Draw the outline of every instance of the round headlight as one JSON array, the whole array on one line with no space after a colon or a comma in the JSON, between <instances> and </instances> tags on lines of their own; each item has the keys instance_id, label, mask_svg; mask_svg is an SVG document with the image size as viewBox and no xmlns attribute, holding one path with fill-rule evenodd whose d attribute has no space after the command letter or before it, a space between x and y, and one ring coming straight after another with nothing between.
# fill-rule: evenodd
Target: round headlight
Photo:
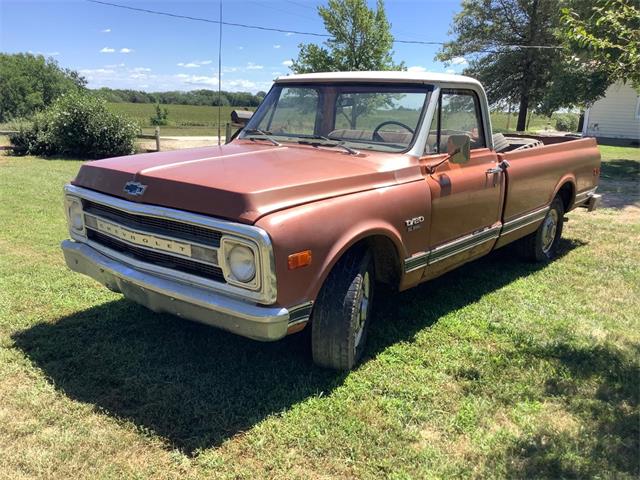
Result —
<instances>
[{"instance_id":1,"label":"round headlight","mask_svg":"<svg viewBox=\"0 0 640 480\"><path fill-rule=\"evenodd\" d=\"M241 245L235 245L229 252L227 259L230 270L237 281L244 282L250 282L255 277L256 271L255 257L253 251L248 247Z\"/></svg>"}]
</instances>

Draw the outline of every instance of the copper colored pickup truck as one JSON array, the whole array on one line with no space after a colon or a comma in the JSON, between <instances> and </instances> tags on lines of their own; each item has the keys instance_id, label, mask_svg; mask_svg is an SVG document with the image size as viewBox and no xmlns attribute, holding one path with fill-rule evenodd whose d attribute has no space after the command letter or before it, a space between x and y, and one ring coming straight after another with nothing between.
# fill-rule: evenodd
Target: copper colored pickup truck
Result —
<instances>
[{"instance_id":1,"label":"copper colored pickup truck","mask_svg":"<svg viewBox=\"0 0 640 480\"><path fill-rule=\"evenodd\" d=\"M481 83L463 76L401 72L359 72L293 75L279 78L238 136L224 146L138 155L87 162L64 192L71 239L62 243L67 265L148 308L212 325L257 340L276 340L307 327L310 331L314 362L325 367L350 370L358 361L364 349L377 284L386 283L399 290L406 290L517 240L522 253L531 260L546 262L553 258L561 235L565 213L577 207L595 208L600 197L596 192L600 169L600 156L595 140L587 138L492 135L488 104Z\"/></svg>"}]
</instances>

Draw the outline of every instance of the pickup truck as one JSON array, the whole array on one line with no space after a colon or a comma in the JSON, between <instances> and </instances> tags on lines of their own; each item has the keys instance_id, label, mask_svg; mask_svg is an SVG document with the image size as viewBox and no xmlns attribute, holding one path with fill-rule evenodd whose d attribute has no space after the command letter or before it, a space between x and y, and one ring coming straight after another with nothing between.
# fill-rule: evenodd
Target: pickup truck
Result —
<instances>
[{"instance_id":1,"label":"pickup truck","mask_svg":"<svg viewBox=\"0 0 640 480\"><path fill-rule=\"evenodd\" d=\"M343 72L281 76L237 136L223 146L144 154L86 162L63 192L71 239L61 243L67 265L146 307L211 325L257 340L272 341L307 328L314 363L334 369L350 370L362 357L378 284L385 283L400 291L411 288L517 240L520 252L533 261L549 262L556 252L566 213L580 206L593 211L600 199L596 192L600 169L600 156L595 139L587 138L493 135L485 92L478 81L465 76L403 72Z\"/></svg>"}]
</instances>

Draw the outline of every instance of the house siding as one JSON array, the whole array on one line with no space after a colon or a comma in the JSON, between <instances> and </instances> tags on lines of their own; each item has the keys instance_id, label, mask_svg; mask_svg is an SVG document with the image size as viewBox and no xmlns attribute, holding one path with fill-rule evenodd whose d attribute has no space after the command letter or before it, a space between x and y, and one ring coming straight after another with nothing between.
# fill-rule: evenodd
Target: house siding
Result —
<instances>
[{"instance_id":1,"label":"house siding","mask_svg":"<svg viewBox=\"0 0 640 480\"><path fill-rule=\"evenodd\" d=\"M596 102L589 109L585 117L584 135L600 138L614 138L634 140L640 140L640 116L639 94L628 84L617 83L608 88L604 97Z\"/></svg>"}]
</instances>

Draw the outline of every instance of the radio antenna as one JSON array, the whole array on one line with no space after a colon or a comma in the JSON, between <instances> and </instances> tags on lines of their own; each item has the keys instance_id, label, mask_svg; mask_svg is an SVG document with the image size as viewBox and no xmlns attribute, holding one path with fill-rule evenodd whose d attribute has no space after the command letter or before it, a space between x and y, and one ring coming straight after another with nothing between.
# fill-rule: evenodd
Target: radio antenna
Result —
<instances>
[{"instance_id":1,"label":"radio antenna","mask_svg":"<svg viewBox=\"0 0 640 480\"><path fill-rule=\"evenodd\" d=\"M222 105L221 96L221 67L222 33L223 7L222 0L220 0L219 7L219 15L220 19L219 28L219 40L218 63L218 129L217 133L218 139L218 146L222 145L221 144L221 109Z\"/></svg>"}]
</instances>

